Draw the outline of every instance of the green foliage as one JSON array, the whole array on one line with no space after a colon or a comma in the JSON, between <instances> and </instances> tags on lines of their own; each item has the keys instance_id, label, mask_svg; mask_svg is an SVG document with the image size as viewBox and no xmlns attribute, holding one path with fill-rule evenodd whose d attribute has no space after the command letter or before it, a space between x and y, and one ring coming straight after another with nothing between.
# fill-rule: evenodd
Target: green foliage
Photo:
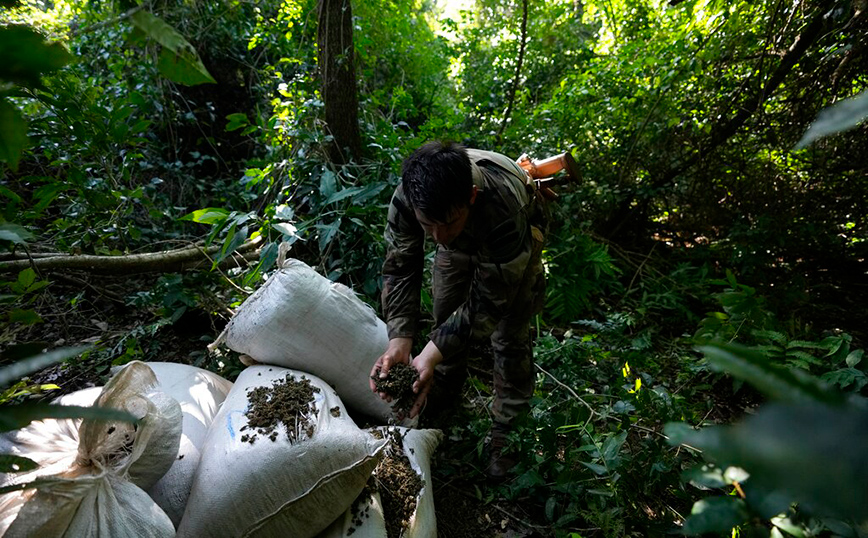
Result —
<instances>
[{"instance_id":1,"label":"green foliage","mask_svg":"<svg viewBox=\"0 0 868 538\"><path fill-rule=\"evenodd\" d=\"M667 445L664 438L653 430L654 425L694 414L683 393L675 393L673 381L665 379L663 364L655 364L643 350L634 349L623 319L601 324L599 331L576 334L570 331L560 339L548 335L536 340L535 353L539 374L529 419L516 427L509 437L509 446L520 458L515 477L486 497L500 496L526 505L526 499L539 499L536 516L551 526L555 536L566 536L574 529L592 527L600 536L657 535L668 531L675 516L671 507L683 504L686 499L674 470L684 457ZM468 461L474 470L485 467L476 461L483 453L484 437L490 422L483 410L482 418L455 425L449 433L455 444L444 448L449 453ZM473 380L471 401L482 408L492 397L479 381ZM447 465L437 469L449 481L454 471Z\"/></svg>"},{"instance_id":2,"label":"green foliage","mask_svg":"<svg viewBox=\"0 0 868 538\"><path fill-rule=\"evenodd\" d=\"M864 429L867 416L864 398L846 399L818 380L796 369L786 370L770 362L758 352L732 346L706 346L701 349L714 365L748 382L779 402L763 406L756 414L733 426L708 428L697 431L682 423L668 424L665 431L673 445L682 444L701 449L719 468L736 467L744 470L736 484L740 498L713 498L697 501L684 529L690 534L724 531L745 524L752 518L772 519L772 524L785 530L789 524L793 529L787 532L803 532L800 525L792 524L787 515L791 503L798 502L801 510L816 516L832 517L859 523L868 519L867 502L865 448L868 444ZM847 527L846 523L818 522L828 528ZM705 480L705 484L718 488L721 484Z\"/></svg>"},{"instance_id":3,"label":"green foliage","mask_svg":"<svg viewBox=\"0 0 868 538\"><path fill-rule=\"evenodd\" d=\"M573 148L584 177L580 185L561 186L546 254L549 296L538 323L537 360L541 367L531 420L516 428L509 441L522 457L516 478L499 488L478 487L479 499L521 502L528 518L559 536L659 536L684 523L684 531L783 535L863 535L865 527L818 516L828 494L851 517L865 487L849 490L845 468L865 464L841 436L862 442L858 399L868 386L864 356L865 163L863 115L865 80L858 61L864 38L850 2L823 5L823 30L777 87L767 89L788 50L822 6L806 3L587 1L478 0L452 20L443 20L436 2L357 1L353 7L361 127L366 153L356 162L339 167L327 162L316 48L316 1L281 1L159 3L125 14L97 3L22 3L0 15L0 50L10 61L0 68L0 157L10 168L0 170L0 246L12 256L37 250L119 255L201 242L220 247L210 273L165 275L144 290L130 290L125 309L139 313L135 323L99 336L93 350L67 364L67 371L163 357L178 339L204 341L217 329L226 307L237 306L273 271L281 241L325 275L350 285L375 305L380 288L385 211L404 156L430 138L446 138L511 155L549 156ZM35 346L18 340L49 325L41 307L57 289L30 269L3 282L4 345ZM476 415L452 425L440 476L478 478L491 394L485 382L471 380ZM676 420L698 425L729 422L761 398L742 379L789 403L765 409L731 430L680 432L717 460L703 463L694 448L667 445L661 425ZM232 377L243 367L233 356L208 357L199 349L184 358ZM218 272L217 265L250 240L258 240L259 258L251 265ZM55 388L22 380L5 388L4 399L30 401ZM516 82L522 9L528 7L526 49ZM758 95L756 110L723 139L725 123L749 110ZM705 359L690 350L693 341L707 345ZM819 464L829 468L829 484L820 484ZM0 458L0 470L28 463ZM856 95L820 117L819 110ZM508 120L504 121L514 86L517 90ZM77 311L79 295L63 304ZM839 443L824 453L823 439Z\"/></svg>"},{"instance_id":4,"label":"green foliage","mask_svg":"<svg viewBox=\"0 0 868 538\"><path fill-rule=\"evenodd\" d=\"M546 311L552 322L561 323L569 323L577 320L593 311L595 299L609 286L615 286L616 278L621 272L610 256L606 246L597 243L577 230L568 230L561 231L561 237L553 237L550 248L544 254L544 262L547 273L547 294Z\"/></svg>"},{"instance_id":5,"label":"green foliage","mask_svg":"<svg viewBox=\"0 0 868 538\"><path fill-rule=\"evenodd\" d=\"M38 299L42 292L50 283L46 280L39 279L34 269L28 268L18 273L16 280L0 283L0 286L7 288L10 293L0 294L0 303L8 307L8 311L4 317L8 323L4 332L0 337L0 342L6 343L15 339L15 335L27 327L43 322L42 318L33 307L33 303Z\"/></svg>"},{"instance_id":6,"label":"green foliage","mask_svg":"<svg viewBox=\"0 0 868 538\"><path fill-rule=\"evenodd\" d=\"M0 69L0 160L8 163L13 170L17 170L20 157L28 143L26 122L15 108L6 100L15 84L29 89L38 86L43 75L59 69L71 61L72 57L61 44L48 44L44 37L32 28L14 24L0 27L0 55L5 59Z\"/></svg>"},{"instance_id":7,"label":"green foliage","mask_svg":"<svg viewBox=\"0 0 868 538\"><path fill-rule=\"evenodd\" d=\"M724 291L713 296L723 308L723 312L714 312L707 314L706 318L701 321L699 328L695 335L696 339L718 339L724 341L732 341L741 334L748 334L765 329L770 321L770 314L766 308L764 299L758 295L755 288L737 282L733 273L727 269L727 277L725 281L712 281L713 284L728 286Z\"/></svg>"},{"instance_id":8,"label":"green foliage","mask_svg":"<svg viewBox=\"0 0 868 538\"><path fill-rule=\"evenodd\" d=\"M217 83L202 63L196 51L182 35L161 19L146 11L138 11L129 18L135 27L149 37L157 41L162 47L159 55L158 66L160 73L172 80L179 83L191 86L204 83Z\"/></svg>"}]
</instances>

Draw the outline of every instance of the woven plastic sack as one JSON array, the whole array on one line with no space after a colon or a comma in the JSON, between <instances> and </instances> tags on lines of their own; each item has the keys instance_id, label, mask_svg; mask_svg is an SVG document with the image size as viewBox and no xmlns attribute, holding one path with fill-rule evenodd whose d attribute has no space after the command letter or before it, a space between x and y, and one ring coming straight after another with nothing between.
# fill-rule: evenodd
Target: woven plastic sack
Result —
<instances>
[{"instance_id":1,"label":"woven plastic sack","mask_svg":"<svg viewBox=\"0 0 868 538\"><path fill-rule=\"evenodd\" d=\"M416 508L407 525L401 534L401 538L436 538L437 531L430 462L433 454L443 437L442 431L430 429L417 430L395 427L386 429L382 428L374 431L381 432L395 431L402 439L403 447L402 451L409 461L411 467L422 478L423 486L416 499ZM387 528L386 517L381 496L376 485L378 466L371 479L374 482L349 509L316 538L342 538L348 536L355 538L387 538ZM393 446L387 446L386 455L379 465L387 465L392 452L397 448ZM391 522L397 527L398 522Z\"/></svg>"},{"instance_id":2,"label":"woven plastic sack","mask_svg":"<svg viewBox=\"0 0 868 538\"><path fill-rule=\"evenodd\" d=\"M148 489L148 494L166 513L177 528L183 515L192 485L194 475L200 461L201 449L206 437L208 428L232 386L231 382L212 372L199 368L182 364L162 362L148 362L147 365L156 375L159 390L176 400L180 404L182 415L182 431L178 450L171 467L155 485Z\"/></svg>"},{"instance_id":3,"label":"woven plastic sack","mask_svg":"<svg viewBox=\"0 0 868 538\"><path fill-rule=\"evenodd\" d=\"M213 349L222 343L234 351L247 355L261 363L277 365L311 373L333 385L345 404L352 409L384 422L391 416L391 407L371 391L368 382L371 367L389 345L386 324L346 286L331 282L297 259L281 260L278 271L239 307L224 331L208 349Z\"/></svg>"},{"instance_id":4,"label":"woven plastic sack","mask_svg":"<svg viewBox=\"0 0 868 538\"><path fill-rule=\"evenodd\" d=\"M240 537L244 536L305 538L315 536L346 510L361 491L377 462L385 441L376 439L356 426L333 389L321 379L301 372L274 366L252 366L242 372L209 428L185 513L178 530L178 538ZM251 427L248 413L254 413L251 399L259 387L266 392L287 381L304 383L306 378L317 392L312 395L315 412L303 414L310 422L293 433L294 440L290 439L284 425L280 424L269 435Z\"/></svg>"},{"instance_id":5,"label":"woven plastic sack","mask_svg":"<svg viewBox=\"0 0 868 538\"><path fill-rule=\"evenodd\" d=\"M79 439L78 428L82 419L46 419L41 421L37 421L18 431L0 434L0 454L11 454L26 457L39 463L39 469L25 473L0 474L0 486L10 486L14 484L29 482L38 477L59 474L68 470L73 466L78 450ZM26 491L0 495L0 537L4 534L29 497ZM77 391L56 399L53 403L60 405L90 407L102 392L102 386Z\"/></svg>"},{"instance_id":6,"label":"woven plastic sack","mask_svg":"<svg viewBox=\"0 0 868 538\"><path fill-rule=\"evenodd\" d=\"M181 432L181 412L179 404L172 398L154 389L157 383L154 373L143 363L123 369L100 392L93 405L124 410L141 419L137 426L127 422L84 420L45 420L32 423L25 428L5 436L4 451L32 459L42 466L30 472L4 475L2 485L20 484L40 478L40 485L0 497L0 509L8 538L38 536L101 537L105 538L117 536L170 537L174 535L174 528L170 519L143 490L153 487L171 466L177 453ZM66 404L83 404L95 393L92 389L87 395L75 394L60 400Z\"/></svg>"}]
</instances>

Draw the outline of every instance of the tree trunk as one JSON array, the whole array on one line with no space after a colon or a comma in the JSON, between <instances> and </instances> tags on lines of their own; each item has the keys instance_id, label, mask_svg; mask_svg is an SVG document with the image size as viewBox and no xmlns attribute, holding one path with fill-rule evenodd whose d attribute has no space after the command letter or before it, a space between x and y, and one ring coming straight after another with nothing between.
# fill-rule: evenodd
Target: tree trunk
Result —
<instances>
[{"instance_id":1,"label":"tree trunk","mask_svg":"<svg viewBox=\"0 0 868 538\"><path fill-rule=\"evenodd\" d=\"M353 26L351 0L319 0L318 13L318 35L319 63L326 120L326 133L334 138L327 146L328 156L333 163L344 164L361 155L362 149L358 118L358 105L357 84L354 65Z\"/></svg>"}]
</instances>

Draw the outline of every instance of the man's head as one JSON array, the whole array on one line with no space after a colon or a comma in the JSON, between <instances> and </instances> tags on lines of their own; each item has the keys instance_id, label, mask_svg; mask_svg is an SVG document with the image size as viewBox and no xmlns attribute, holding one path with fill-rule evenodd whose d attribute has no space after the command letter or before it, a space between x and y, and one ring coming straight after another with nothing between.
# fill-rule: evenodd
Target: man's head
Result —
<instances>
[{"instance_id":1,"label":"man's head","mask_svg":"<svg viewBox=\"0 0 868 538\"><path fill-rule=\"evenodd\" d=\"M434 141L426 143L405 159L402 169L402 187L416 214L418 221L429 235L438 243L448 244L460 234L466 224L471 206L475 200L477 190L472 180L472 167L466 151L461 145Z\"/></svg>"}]
</instances>

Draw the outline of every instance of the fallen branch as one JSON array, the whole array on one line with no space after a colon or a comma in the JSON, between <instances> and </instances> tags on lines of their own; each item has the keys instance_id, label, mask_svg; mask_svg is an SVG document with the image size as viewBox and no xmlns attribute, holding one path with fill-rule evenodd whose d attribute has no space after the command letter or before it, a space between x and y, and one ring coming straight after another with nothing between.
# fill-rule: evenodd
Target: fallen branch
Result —
<instances>
[{"instance_id":1,"label":"fallen branch","mask_svg":"<svg viewBox=\"0 0 868 538\"><path fill-rule=\"evenodd\" d=\"M24 259L0 262L0 272L16 272L31 267L38 271L50 271L79 270L97 274L136 274L158 272L176 272L207 267L211 265L211 257L221 250L222 246L213 246L206 249L201 246L194 246L174 250L152 253L115 256L81 255L61 255L42 258ZM256 249L261 242L261 237L242 245L229 257L221 261L219 266L223 267L246 262L259 255Z\"/></svg>"}]
</instances>

